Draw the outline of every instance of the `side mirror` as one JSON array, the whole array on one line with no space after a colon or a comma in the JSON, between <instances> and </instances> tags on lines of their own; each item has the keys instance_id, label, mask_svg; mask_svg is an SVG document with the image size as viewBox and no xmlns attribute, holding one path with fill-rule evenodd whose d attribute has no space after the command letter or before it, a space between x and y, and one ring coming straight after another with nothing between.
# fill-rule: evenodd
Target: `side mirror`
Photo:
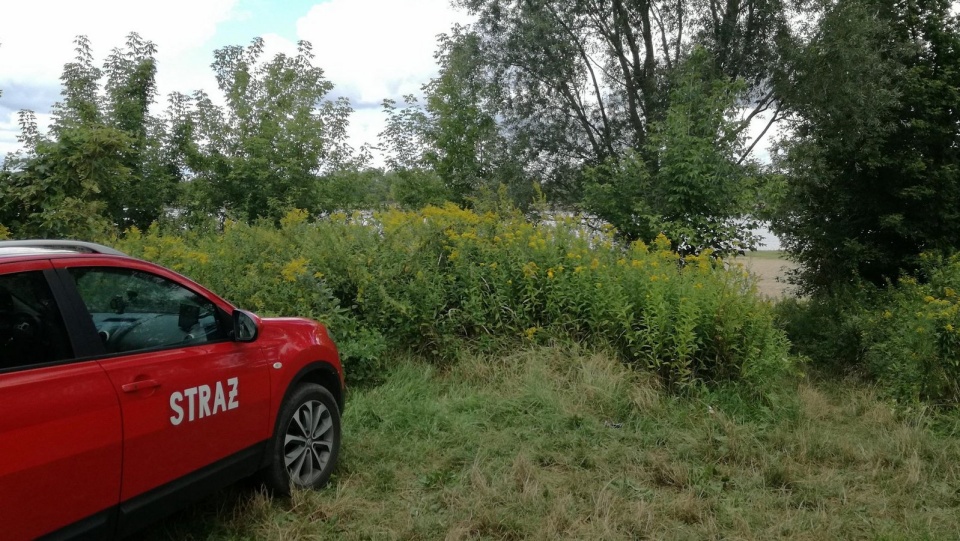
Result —
<instances>
[{"instance_id":1,"label":"side mirror","mask_svg":"<svg viewBox=\"0 0 960 541\"><path fill-rule=\"evenodd\" d=\"M258 329L256 321L253 315L248 312L240 310L234 310L232 315L233 323L233 339L238 342L252 342L258 337Z\"/></svg>"}]
</instances>

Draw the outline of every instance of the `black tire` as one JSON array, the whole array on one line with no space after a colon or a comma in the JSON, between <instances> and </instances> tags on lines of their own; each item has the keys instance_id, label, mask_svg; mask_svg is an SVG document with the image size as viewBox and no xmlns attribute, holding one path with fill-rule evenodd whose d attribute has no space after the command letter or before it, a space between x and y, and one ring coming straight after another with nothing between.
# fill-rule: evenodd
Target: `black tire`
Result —
<instances>
[{"instance_id":1,"label":"black tire","mask_svg":"<svg viewBox=\"0 0 960 541\"><path fill-rule=\"evenodd\" d=\"M335 468L341 441L341 421L339 408L333 395L325 388L317 384L307 383L298 386L281 406L273 436L268 449L268 464L261 473L262 480L267 489L278 494L289 495L292 488L303 488L318 489L326 484Z\"/></svg>"}]
</instances>

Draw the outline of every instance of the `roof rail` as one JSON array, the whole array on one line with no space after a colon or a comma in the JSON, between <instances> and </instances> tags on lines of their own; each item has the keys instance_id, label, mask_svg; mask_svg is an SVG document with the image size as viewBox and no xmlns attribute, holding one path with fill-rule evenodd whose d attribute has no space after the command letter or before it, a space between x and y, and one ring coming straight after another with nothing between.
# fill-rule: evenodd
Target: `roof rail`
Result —
<instances>
[{"instance_id":1,"label":"roof rail","mask_svg":"<svg viewBox=\"0 0 960 541\"><path fill-rule=\"evenodd\" d=\"M36 240L22 240L0 241L0 248L12 247L27 248L37 248L58 249L86 253L110 255L127 256L124 253L112 248L99 244L90 242L69 240L34 239Z\"/></svg>"}]
</instances>

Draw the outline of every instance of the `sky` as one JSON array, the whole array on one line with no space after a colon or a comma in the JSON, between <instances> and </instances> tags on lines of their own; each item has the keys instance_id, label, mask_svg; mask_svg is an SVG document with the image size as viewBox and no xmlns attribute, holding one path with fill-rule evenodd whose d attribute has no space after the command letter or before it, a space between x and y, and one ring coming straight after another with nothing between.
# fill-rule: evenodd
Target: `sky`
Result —
<instances>
[{"instance_id":1,"label":"sky","mask_svg":"<svg viewBox=\"0 0 960 541\"><path fill-rule=\"evenodd\" d=\"M335 93L349 98L355 111L350 121L351 144L375 143L385 119L379 104L386 98L400 99L404 94L419 93L420 87L437 73L433 55L438 34L448 32L453 24L469 22L465 13L453 9L446 0L165 0L159 3L124 0L18 0L4 5L4 23L0 31L0 157L18 148L17 112L23 109L34 110L42 127L49 122L51 106L60 99L60 75L64 64L73 60L75 36L85 35L90 39L96 62L99 66L114 47L121 47L131 31L156 44L158 99L160 110L172 91L187 93L202 89L217 96L216 82L210 67L215 49L229 45L247 45L257 36L264 38L266 58L279 52L295 53L297 40L310 41L316 56L313 64L324 69L328 79L335 84Z\"/></svg>"}]
</instances>

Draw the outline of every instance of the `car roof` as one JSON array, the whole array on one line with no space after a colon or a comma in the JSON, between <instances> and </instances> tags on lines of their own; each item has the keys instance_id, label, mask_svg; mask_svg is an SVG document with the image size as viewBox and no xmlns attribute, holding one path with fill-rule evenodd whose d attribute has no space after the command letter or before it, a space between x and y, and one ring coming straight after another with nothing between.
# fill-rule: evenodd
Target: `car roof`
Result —
<instances>
[{"instance_id":1,"label":"car roof","mask_svg":"<svg viewBox=\"0 0 960 541\"><path fill-rule=\"evenodd\" d=\"M125 256L126 254L112 248L96 243L82 241L55 239L35 239L30 240L0 241L0 258L5 257L41 256L60 254L73 254L84 255L95 254Z\"/></svg>"}]
</instances>

